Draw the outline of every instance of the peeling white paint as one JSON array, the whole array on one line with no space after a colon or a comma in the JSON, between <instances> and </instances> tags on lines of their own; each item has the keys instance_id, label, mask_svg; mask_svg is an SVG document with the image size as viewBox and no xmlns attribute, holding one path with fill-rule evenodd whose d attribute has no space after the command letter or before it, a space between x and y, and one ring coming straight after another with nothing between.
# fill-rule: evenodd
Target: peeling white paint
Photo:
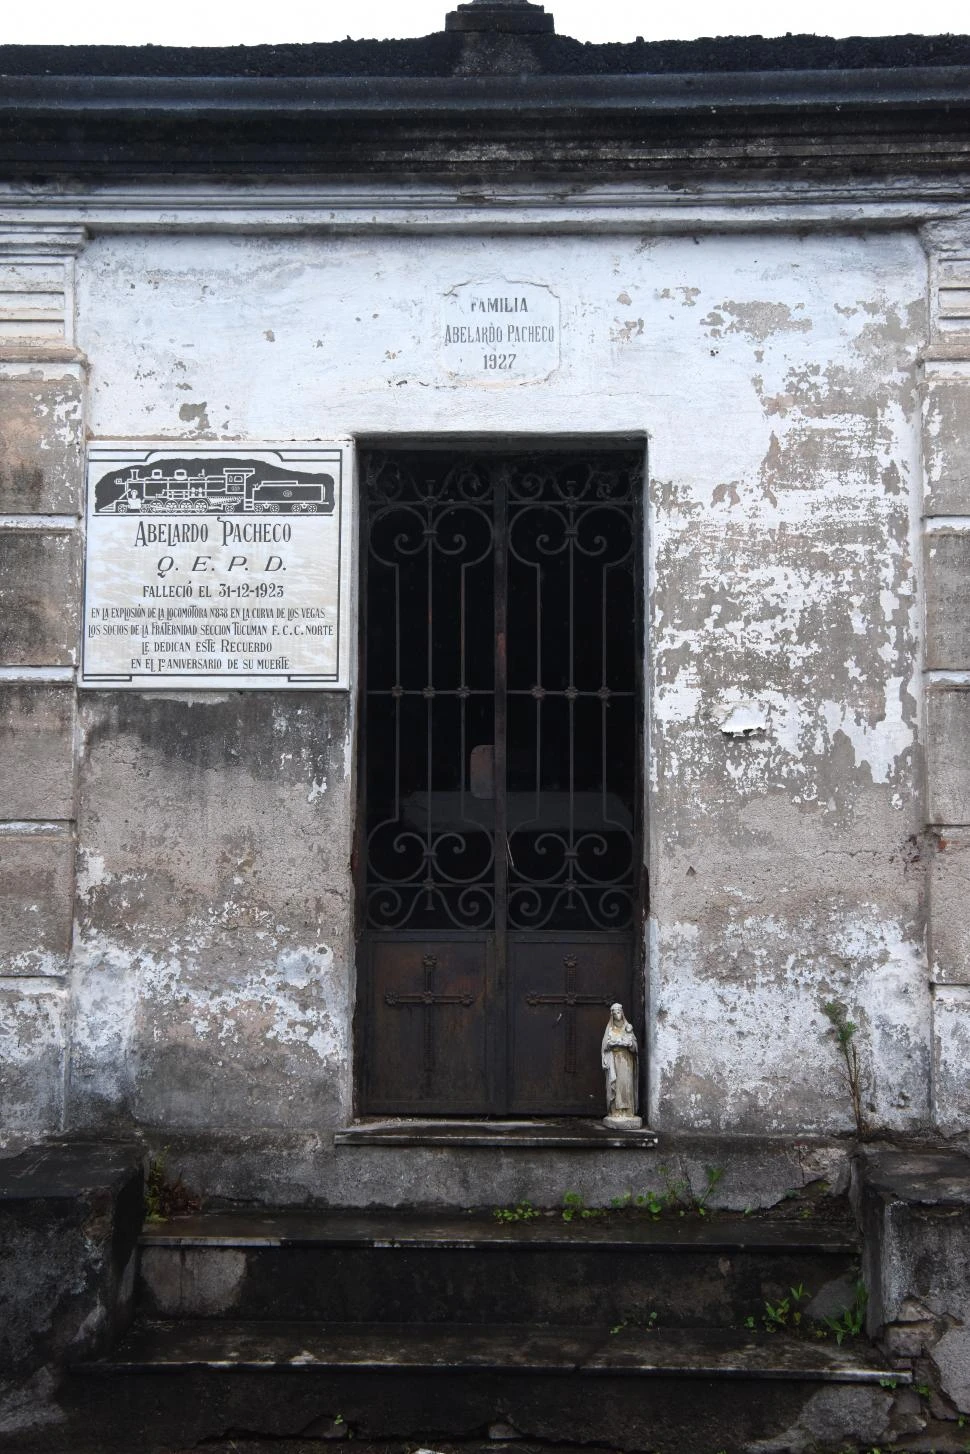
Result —
<instances>
[{"instance_id":1,"label":"peeling white paint","mask_svg":"<svg viewBox=\"0 0 970 1454\"><path fill-rule=\"evenodd\" d=\"M782 1134L847 1128L847 1100L819 1004L838 993L861 1019L867 1056L878 1061L873 1118L889 1129L910 1129L927 1116L929 1024L919 878L912 865L919 796L918 726L921 613L916 536L921 475L917 358L925 343L926 258L910 231L769 233L752 225L744 235L490 235L486 245L493 274L536 279L561 299L561 367L540 383L497 391L441 378L433 320L448 290L481 270L483 237L473 234L248 236L99 233L78 258L78 340L92 364L87 427L93 437L314 439L325 428L356 434L630 436L650 439L646 517L648 766L650 1095L656 1125ZM92 698L82 703L77 917L73 965L69 1101L76 1125L129 1116L151 1127L214 1127L225 1135L296 1126L326 1134L352 1112L354 707L348 699L319 721L297 694L281 694L251 730L230 694L159 694L148 716ZM70 434L77 416L66 408L56 428Z\"/></svg>"},{"instance_id":2,"label":"peeling white paint","mask_svg":"<svg viewBox=\"0 0 970 1454\"><path fill-rule=\"evenodd\" d=\"M721 708L717 715L720 730L726 736L744 738L767 733L769 724L767 713L764 708L751 701L742 701Z\"/></svg>"},{"instance_id":3,"label":"peeling white paint","mask_svg":"<svg viewBox=\"0 0 970 1454\"><path fill-rule=\"evenodd\" d=\"M327 780L324 776L319 779L314 778L311 784L310 790L307 796L307 803L312 804L317 802L326 796L327 788Z\"/></svg>"}]
</instances>

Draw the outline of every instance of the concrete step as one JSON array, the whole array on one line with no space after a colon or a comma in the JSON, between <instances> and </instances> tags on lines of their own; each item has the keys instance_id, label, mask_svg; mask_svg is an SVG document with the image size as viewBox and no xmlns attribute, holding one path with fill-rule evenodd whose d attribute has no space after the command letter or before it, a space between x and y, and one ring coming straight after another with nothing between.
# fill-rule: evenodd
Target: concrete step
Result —
<instances>
[{"instance_id":1,"label":"concrete step","mask_svg":"<svg viewBox=\"0 0 970 1454\"><path fill-rule=\"evenodd\" d=\"M654 1318L666 1326L735 1328L801 1283L811 1296L851 1276L859 1256L854 1228L839 1223L698 1216L658 1221L617 1216L565 1222L557 1215L509 1225L482 1214L425 1217L386 1213L284 1212L266 1213L211 1213L147 1227L141 1241L139 1303L148 1316L189 1318L238 1317L265 1320L288 1318L355 1323L615 1323Z\"/></svg>"},{"instance_id":2,"label":"concrete step","mask_svg":"<svg viewBox=\"0 0 970 1454\"><path fill-rule=\"evenodd\" d=\"M866 1342L838 1344L833 1340L720 1330L671 1330L624 1327L612 1332L607 1326L554 1328L524 1324L358 1324L293 1321L259 1322L235 1319L214 1321L145 1319L134 1326L111 1353L84 1366L91 1375L192 1370L276 1372L357 1371L461 1372L505 1370L544 1374L675 1376L688 1379L727 1378L873 1384L889 1380L910 1381Z\"/></svg>"},{"instance_id":3,"label":"concrete step","mask_svg":"<svg viewBox=\"0 0 970 1454\"><path fill-rule=\"evenodd\" d=\"M73 1372L69 1426L79 1431L78 1454L86 1454L87 1409L97 1418L97 1454L126 1449L126 1430L140 1428L139 1452L190 1447L233 1431L233 1437L415 1439L438 1448L440 1439L484 1437L494 1428L549 1442L603 1444L614 1449L674 1454L729 1453L816 1423L819 1408L833 1429L880 1427L910 1377L862 1346L718 1330L702 1332L626 1329L611 1335L608 1327L367 1325L284 1322L258 1324L235 1320L152 1321L137 1325L110 1356Z\"/></svg>"}]
</instances>

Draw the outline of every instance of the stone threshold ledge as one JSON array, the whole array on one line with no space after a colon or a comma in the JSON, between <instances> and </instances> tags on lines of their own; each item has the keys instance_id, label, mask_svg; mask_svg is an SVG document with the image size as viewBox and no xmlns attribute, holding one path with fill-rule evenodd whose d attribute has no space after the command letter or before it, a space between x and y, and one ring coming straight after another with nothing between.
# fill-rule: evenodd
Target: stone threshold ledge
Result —
<instances>
[{"instance_id":1,"label":"stone threshold ledge","mask_svg":"<svg viewBox=\"0 0 970 1454\"><path fill-rule=\"evenodd\" d=\"M467 1148L560 1149L576 1150L640 1149L657 1147L658 1134L648 1129L626 1132L612 1130L593 1120L568 1118L539 1120L409 1119L391 1118L362 1120L334 1135L334 1144L339 1147L416 1147L439 1146Z\"/></svg>"},{"instance_id":2,"label":"stone threshold ledge","mask_svg":"<svg viewBox=\"0 0 970 1454\"><path fill-rule=\"evenodd\" d=\"M311 1208L256 1209L247 1207L201 1211L144 1224L139 1240L142 1251L141 1275L152 1282L159 1250L251 1249L263 1252L294 1247L327 1250L353 1248L474 1251L511 1248L517 1251L600 1249L654 1253L665 1251L819 1253L826 1255L858 1255L859 1241L855 1226L848 1221L796 1220L720 1213L717 1217L664 1219L608 1217L566 1223L558 1216L516 1223L497 1221L493 1212L478 1209L454 1210ZM176 1281L184 1276L184 1263L179 1264Z\"/></svg>"}]
</instances>

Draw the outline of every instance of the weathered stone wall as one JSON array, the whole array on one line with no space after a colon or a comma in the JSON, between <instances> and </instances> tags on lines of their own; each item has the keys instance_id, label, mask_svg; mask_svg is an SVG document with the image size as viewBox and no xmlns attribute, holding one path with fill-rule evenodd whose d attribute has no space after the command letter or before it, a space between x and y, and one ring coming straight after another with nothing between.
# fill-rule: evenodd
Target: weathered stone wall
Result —
<instances>
[{"instance_id":1,"label":"weathered stone wall","mask_svg":"<svg viewBox=\"0 0 970 1454\"><path fill-rule=\"evenodd\" d=\"M867 1331L898 1357L918 1359L917 1372L935 1387L930 1404L937 1417L965 1416L970 1410L970 1162L965 1154L885 1151L877 1146L854 1169L863 1242L863 1270L868 1290ZM941 1406L939 1393L948 1401Z\"/></svg>"},{"instance_id":2,"label":"weathered stone wall","mask_svg":"<svg viewBox=\"0 0 970 1454\"><path fill-rule=\"evenodd\" d=\"M351 802L347 694L86 694L81 703L80 863L75 982L75 1028L70 1080L70 1117L91 1126L131 1116L150 1127L311 1129L344 1124L351 1113L350 1030L354 988L350 890Z\"/></svg>"},{"instance_id":3,"label":"weathered stone wall","mask_svg":"<svg viewBox=\"0 0 970 1454\"><path fill-rule=\"evenodd\" d=\"M926 258L915 232L669 237L355 237L105 236L92 239L79 262L79 332L91 366L88 425L93 438L307 439L339 434L545 433L554 436L641 431L649 440L648 580L649 866L652 888L648 965L650 1115L659 1127L790 1134L851 1128L850 1104L821 1003L840 997L858 1023L868 1117L881 1127L919 1128L930 1115L930 1005L924 946L920 700L919 497L921 478L917 357L926 340ZM286 1128L326 1133L351 1115L353 704L344 694L87 693L80 700L79 873L69 1120L87 1128L124 1121L240 1136ZM462 386L442 370L437 302L458 282L503 277L545 283L562 300L562 365L542 384ZM67 752L68 720L49 740Z\"/></svg>"},{"instance_id":4,"label":"weathered stone wall","mask_svg":"<svg viewBox=\"0 0 970 1454\"><path fill-rule=\"evenodd\" d=\"M35 231L0 231L0 1078L4 1138L15 1143L60 1129L63 1119L64 1050L69 1012L69 962L74 899L75 760L73 667L76 660L80 580L79 517L83 477L83 368L73 344L73 258L82 241L80 231L40 228Z\"/></svg>"},{"instance_id":5,"label":"weathered stone wall","mask_svg":"<svg viewBox=\"0 0 970 1454\"><path fill-rule=\"evenodd\" d=\"M967 892L970 879L970 638L967 609L970 556L970 233L965 226L941 225L927 228L924 237L931 269L931 341L924 363L924 550L926 585L926 643L928 820L931 825L928 908L928 938L933 1000L933 1093L935 1121L948 1136L965 1132L970 1118L970 1090L966 1070L970 1048L970 912Z\"/></svg>"},{"instance_id":6,"label":"weathered stone wall","mask_svg":"<svg viewBox=\"0 0 970 1454\"><path fill-rule=\"evenodd\" d=\"M73 1143L29 1149L0 1163L0 1295L5 1314L0 1332L0 1438L7 1437L11 1448L22 1447L29 1429L61 1421L64 1415L47 1401L67 1361L103 1351L132 1318L135 1281L136 1243L143 1219L143 1175L139 1148L122 1145L88 1145ZM64 1447L57 1439L43 1447Z\"/></svg>"},{"instance_id":7,"label":"weathered stone wall","mask_svg":"<svg viewBox=\"0 0 970 1454\"><path fill-rule=\"evenodd\" d=\"M318 1151L352 1115L354 693L85 692L75 695L83 420L90 438L303 440L337 435L642 435L647 441L648 974L649 1114L660 1129L821 1135L852 1128L849 1098L821 1004L838 997L857 1023L867 1118L879 1128L961 1130L966 1112L961 1050L970 1006L963 921L966 684L962 617L965 467L962 357L918 364L927 340L927 254L915 230L801 235L755 231L691 236L108 235L89 237L76 262L78 339L89 373L73 347L75 234L14 239L63 281L40 274L53 321L7 326L0 367L0 551L5 628L0 665L0 986L5 1135L11 1145L62 1126L89 1132L138 1124L166 1139L182 1132L265 1146L289 1135L302 1146L302 1184L327 1182ZM443 368L439 303L458 282L526 279L551 288L562 304L561 366L539 384L461 384ZM930 750L928 796L918 740L924 686ZM921 669L921 570L928 573L926 682ZM921 556L921 441L931 493ZM933 1007L925 952L927 860Z\"/></svg>"}]
</instances>

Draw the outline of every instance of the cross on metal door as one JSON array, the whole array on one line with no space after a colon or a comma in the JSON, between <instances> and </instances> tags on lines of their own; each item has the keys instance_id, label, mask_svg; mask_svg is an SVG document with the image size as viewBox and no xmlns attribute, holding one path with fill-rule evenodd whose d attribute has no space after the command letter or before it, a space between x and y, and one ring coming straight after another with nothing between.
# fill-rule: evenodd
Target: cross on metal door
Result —
<instances>
[{"instance_id":1,"label":"cross on metal door","mask_svg":"<svg viewBox=\"0 0 970 1454\"><path fill-rule=\"evenodd\" d=\"M632 451L457 454L440 450L365 453L362 459L363 667L359 873L361 943L358 1030L362 1051L359 1108L371 1114L600 1114L604 1101L599 1046L609 1006L618 999L636 1017L641 879L641 646L640 456Z\"/></svg>"}]
</instances>

